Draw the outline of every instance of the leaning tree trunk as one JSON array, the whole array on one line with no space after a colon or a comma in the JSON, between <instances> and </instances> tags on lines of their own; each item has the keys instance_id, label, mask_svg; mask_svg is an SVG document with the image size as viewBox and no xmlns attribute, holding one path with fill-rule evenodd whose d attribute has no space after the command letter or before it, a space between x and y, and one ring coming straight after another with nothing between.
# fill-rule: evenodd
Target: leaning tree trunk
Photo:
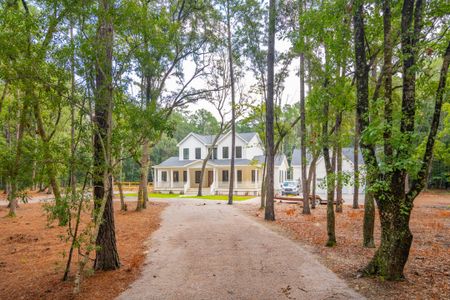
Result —
<instances>
[{"instance_id":1,"label":"leaning tree trunk","mask_svg":"<svg viewBox=\"0 0 450 300\"><path fill-rule=\"evenodd\" d=\"M99 24L97 36L96 85L94 128L95 126L94 145L94 166L93 175L95 208L97 212L101 210L106 192L106 202L104 208L101 222L96 239L96 256L94 266L95 270L113 270L120 267L120 263L116 245L113 201L112 173L110 169L112 167L111 154L112 112L113 101L112 72L113 32L112 12L114 5L113 0L99 0Z\"/></svg>"},{"instance_id":2,"label":"leaning tree trunk","mask_svg":"<svg viewBox=\"0 0 450 300\"><path fill-rule=\"evenodd\" d=\"M323 154L325 163L327 178L326 176L327 190L327 231L328 239L326 245L328 247L332 247L336 245L335 224L335 217L333 205L334 199L335 180L334 179L334 169L332 165L330 156L329 151L328 138L328 128L329 106L329 99L325 99L324 110L324 116L325 120L323 124Z\"/></svg>"}]
</instances>

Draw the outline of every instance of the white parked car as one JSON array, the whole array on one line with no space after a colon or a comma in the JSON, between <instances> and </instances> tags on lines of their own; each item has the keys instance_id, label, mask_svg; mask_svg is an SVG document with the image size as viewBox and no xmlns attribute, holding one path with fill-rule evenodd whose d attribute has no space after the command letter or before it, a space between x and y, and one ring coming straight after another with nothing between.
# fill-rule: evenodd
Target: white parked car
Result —
<instances>
[{"instance_id":1,"label":"white parked car","mask_svg":"<svg viewBox=\"0 0 450 300\"><path fill-rule=\"evenodd\" d=\"M300 184L296 181L284 181L281 185L281 191L282 195L300 195Z\"/></svg>"}]
</instances>

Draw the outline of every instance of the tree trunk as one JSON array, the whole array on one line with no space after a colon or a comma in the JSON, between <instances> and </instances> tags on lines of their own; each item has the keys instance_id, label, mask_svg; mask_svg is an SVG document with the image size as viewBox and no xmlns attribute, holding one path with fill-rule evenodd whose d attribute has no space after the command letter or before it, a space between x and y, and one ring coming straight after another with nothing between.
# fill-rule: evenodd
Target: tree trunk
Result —
<instances>
[{"instance_id":1,"label":"tree trunk","mask_svg":"<svg viewBox=\"0 0 450 300\"><path fill-rule=\"evenodd\" d=\"M360 184L359 175L359 145L358 147L359 139L359 135L358 124L357 115L355 118L355 124L354 149L353 153L354 157L353 173L354 171L353 177L354 183L353 200L353 204L352 208L355 209L359 209L359 188Z\"/></svg>"},{"instance_id":2,"label":"tree trunk","mask_svg":"<svg viewBox=\"0 0 450 300\"><path fill-rule=\"evenodd\" d=\"M138 199L136 208L136 212L146 208L146 204L148 200L148 195L147 191L148 185L148 181L149 159L149 142L147 138L145 138L142 146L142 150L140 174L140 183L138 193Z\"/></svg>"},{"instance_id":3,"label":"tree trunk","mask_svg":"<svg viewBox=\"0 0 450 300\"><path fill-rule=\"evenodd\" d=\"M369 248L375 248L374 237L375 212L375 206L372 192L366 191L365 195L364 206L364 210L363 233L363 246Z\"/></svg>"},{"instance_id":4,"label":"tree trunk","mask_svg":"<svg viewBox=\"0 0 450 300\"><path fill-rule=\"evenodd\" d=\"M97 250L94 265L95 270L114 270L120 268L120 262L117 250L115 234L115 227L114 216L113 203L112 176L109 176L109 185L108 190L102 192L108 193L107 197L106 204L103 216L103 222L101 223L96 241L96 244L101 248ZM100 196L99 189L97 189L96 198Z\"/></svg>"},{"instance_id":5,"label":"tree trunk","mask_svg":"<svg viewBox=\"0 0 450 300\"><path fill-rule=\"evenodd\" d=\"M75 62L74 53L72 53L71 60L71 102L70 106L71 126L71 143L70 150L71 148L70 167L70 187L72 199L72 202L75 202L77 189L76 188L76 163L75 158L76 160L75 154L76 150L75 131L75 75ZM71 46L74 46L73 39L73 25L71 22L70 29L70 36Z\"/></svg>"},{"instance_id":6,"label":"tree trunk","mask_svg":"<svg viewBox=\"0 0 450 300\"><path fill-rule=\"evenodd\" d=\"M389 204L380 211L381 233L381 243L374 256L368 265L364 270L365 273L371 275L379 275L388 280L399 280L404 278L403 270L408 258L413 237L409 227L410 213L402 213L400 204L405 200L401 198L391 197Z\"/></svg>"},{"instance_id":7,"label":"tree trunk","mask_svg":"<svg viewBox=\"0 0 450 300\"><path fill-rule=\"evenodd\" d=\"M337 178L336 183L337 181L336 194L336 212L342 213L341 212L343 211L342 186L342 157L341 134L341 122L342 114L338 113L337 117L336 128L336 140L337 138L336 145L336 172Z\"/></svg>"},{"instance_id":8,"label":"tree trunk","mask_svg":"<svg viewBox=\"0 0 450 300\"><path fill-rule=\"evenodd\" d=\"M97 251L94 266L95 270L113 270L120 267L120 263L116 245L114 215L112 198L113 194L111 167L111 136L113 96L112 67L113 37L113 32L112 11L114 7L113 1L109 0L99 0L99 23L97 37L96 84L95 107L95 114L94 123L96 131L94 137L94 174L93 178L94 188L94 201L96 211L101 210L103 202L105 201L102 219L96 239ZM106 199L103 198L107 192Z\"/></svg>"},{"instance_id":9,"label":"tree trunk","mask_svg":"<svg viewBox=\"0 0 450 300\"><path fill-rule=\"evenodd\" d=\"M121 211L127 211L127 204L125 202L123 190L122 183L121 181L117 181L117 183L119 191L121 207Z\"/></svg>"},{"instance_id":10,"label":"tree trunk","mask_svg":"<svg viewBox=\"0 0 450 300\"><path fill-rule=\"evenodd\" d=\"M266 177L267 173L266 169L267 161L267 155L265 155L265 160L263 168L262 176L261 193L260 209L264 209L265 207L266 191L265 187L266 183Z\"/></svg>"},{"instance_id":11,"label":"tree trunk","mask_svg":"<svg viewBox=\"0 0 450 300\"><path fill-rule=\"evenodd\" d=\"M275 220L274 203L274 155L275 157L274 148L274 71L275 49L276 12L275 0L269 0L269 15L268 38L268 43L267 66L268 70L267 83L266 117L266 122L267 164L266 192L265 220L271 221Z\"/></svg>"},{"instance_id":12,"label":"tree trunk","mask_svg":"<svg viewBox=\"0 0 450 300\"><path fill-rule=\"evenodd\" d=\"M312 187L312 197L313 201L312 208L315 209L316 207L316 166L314 163L314 166L310 166L314 168L313 172Z\"/></svg>"},{"instance_id":13,"label":"tree trunk","mask_svg":"<svg viewBox=\"0 0 450 300\"><path fill-rule=\"evenodd\" d=\"M16 209L18 206L17 192L18 190L18 176L20 169L21 165L23 140L23 136L26 124L27 118L28 108L29 104L28 103L29 99L24 99L24 104L22 109L20 113L20 119L17 137L17 141L14 165L13 169L11 170L10 183L11 190L8 196L9 200L9 211L8 216L12 217L16 217Z\"/></svg>"},{"instance_id":14,"label":"tree trunk","mask_svg":"<svg viewBox=\"0 0 450 300\"><path fill-rule=\"evenodd\" d=\"M300 124L300 133L301 155L301 182L303 198L303 214L310 214L309 195L309 187L307 183L307 176L306 147L306 121L305 98L305 59L303 51L300 54L300 73L299 71L300 79L300 113L301 117ZM303 4L300 0L299 7L299 13L301 17L303 10ZM301 42L304 43L303 33L301 37ZM299 30L302 34L301 24Z\"/></svg>"},{"instance_id":15,"label":"tree trunk","mask_svg":"<svg viewBox=\"0 0 450 300\"><path fill-rule=\"evenodd\" d=\"M231 21L230 0L227 0L227 43L230 73L231 95L231 110L232 114L231 121L231 156L230 167L229 186L228 203L229 205L233 204L233 199L235 171L235 138L236 134L235 129L235 83L233 63L232 43L231 36Z\"/></svg>"},{"instance_id":16,"label":"tree trunk","mask_svg":"<svg viewBox=\"0 0 450 300\"><path fill-rule=\"evenodd\" d=\"M327 231L328 239L326 245L328 247L332 247L336 245L335 226L335 219L333 203L334 201L334 192L335 188L334 179L334 172L329 153L328 142L328 127L329 105L329 101L327 98L324 107L324 114L325 120L323 126L324 143L323 150L327 176L326 178L327 188Z\"/></svg>"},{"instance_id":17,"label":"tree trunk","mask_svg":"<svg viewBox=\"0 0 450 300\"><path fill-rule=\"evenodd\" d=\"M422 163L422 167L417 179L413 182L411 190L405 194L404 187L399 189L399 184L403 179L393 178L388 194L384 194L381 201L378 201L381 226L381 243L370 263L364 270L365 274L381 276L388 280L399 280L404 278L403 271L409 256L409 252L412 242L413 237L409 227L409 222L414 199L423 188L431 158L435 137L439 124L443 95L445 89L450 59L450 42L444 55L436 97L435 110L425 152Z\"/></svg>"},{"instance_id":18,"label":"tree trunk","mask_svg":"<svg viewBox=\"0 0 450 300\"><path fill-rule=\"evenodd\" d=\"M305 97L305 59L303 51L300 54L300 105L300 114L301 118L300 123L300 134L301 156L301 182L303 198L303 214L311 214L310 208L309 193L309 186L307 182L307 173L306 150L306 120ZM300 1L299 6L299 12L302 16L303 8L303 1ZM304 41L303 33L301 37L301 43L305 42ZM302 28L300 28L300 32L302 33Z\"/></svg>"},{"instance_id":19,"label":"tree trunk","mask_svg":"<svg viewBox=\"0 0 450 300\"><path fill-rule=\"evenodd\" d=\"M8 81L6 81L3 88L2 95L0 99L0 114L1 114L3 106L4 100L5 99L8 92Z\"/></svg>"},{"instance_id":20,"label":"tree trunk","mask_svg":"<svg viewBox=\"0 0 450 300\"><path fill-rule=\"evenodd\" d=\"M365 45L364 21L363 16L363 4L361 1L355 9L354 19L355 29L354 36L356 67L357 102L358 135L361 136L361 132L366 129L369 124L369 114L368 81L369 69L367 63ZM366 187L364 215L363 244L367 247L372 247L373 241L373 234L374 210L373 195L368 192L377 176L377 165L375 155L375 151L373 145L367 144L364 139L360 139L360 144L365 163L367 167L366 182Z\"/></svg>"}]
</instances>

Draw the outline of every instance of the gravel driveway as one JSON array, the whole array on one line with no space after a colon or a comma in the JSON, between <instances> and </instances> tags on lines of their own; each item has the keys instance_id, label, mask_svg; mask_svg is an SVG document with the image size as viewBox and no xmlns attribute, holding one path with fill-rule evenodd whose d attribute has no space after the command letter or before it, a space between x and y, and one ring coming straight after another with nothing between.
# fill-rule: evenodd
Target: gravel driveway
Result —
<instances>
[{"instance_id":1,"label":"gravel driveway","mask_svg":"<svg viewBox=\"0 0 450 300\"><path fill-rule=\"evenodd\" d=\"M118 299L361 299L362 297L350 288L332 272L318 262L314 256L286 237L280 235L242 213L238 208L227 205L223 202L182 199L163 199L171 204L163 211L161 227L154 233L149 241L150 250L140 278L129 287Z\"/></svg>"}]
</instances>

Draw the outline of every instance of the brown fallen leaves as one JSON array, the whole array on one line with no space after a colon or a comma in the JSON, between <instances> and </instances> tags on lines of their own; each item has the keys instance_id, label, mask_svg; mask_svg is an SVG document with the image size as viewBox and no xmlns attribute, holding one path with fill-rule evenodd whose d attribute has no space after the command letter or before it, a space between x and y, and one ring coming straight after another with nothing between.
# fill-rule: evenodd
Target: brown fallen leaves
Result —
<instances>
[{"instance_id":1,"label":"brown fallen leaves","mask_svg":"<svg viewBox=\"0 0 450 300\"><path fill-rule=\"evenodd\" d=\"M18 216L14 219L2 217L7 214L7 210L3 204L0 211L0 299L65 299L72 298L73 278L66 282L61 282L66 260L63 253L68 251L68 245L60 240L60 235L65 236L65 229L57 226L50 227L46 226L46 217L40 204L21 204L18 210ZM115 213L116 231L119 254L122 266L119 270L107 272L97 272L92 276L86 278L82 285L82 290L77 299L111 299L127 288L130 283L137 278L140 272L140 268L144 262L146 246L145 242L151 234L159 227L160 214L166 205L151 203L147 209L138 213L133 211L121 212L119 203L115 203ZM75 269L75 264L72 269L72 276ZM73 263L77 262L76 255Z\"/></svg>"},{"instance_id":2,"label":"brown fallen leaves","mask_svg":"<svg viewBox=\"0 0 450 300\"><path fill-rule=\"evenodd\" d=\"M401 282L387 282L377 278L357 278L357 271L366 265L376 250L362 247L362 235L363 209L354 210L349 206L344 206L344 212L336 215L336 222L337 246L333 248L328 248L324 246L326 242L326 207L323 205L312 211L312 215L306 216L302 215L300 206L293 204L276 204L276 223L302 244L310 251L317 254L322 263L346 280L350 286L365 296L372 299L450 299L450 194L441 192L427 192L422 194L416 199L411 220L411 229L414 236L413 243L405 270L406 280ZM379 246L380 224L377 216L375 233L376 245ZM247 211L253 215L263 217L256 206Z\"/></svg>"}]
</instances>

